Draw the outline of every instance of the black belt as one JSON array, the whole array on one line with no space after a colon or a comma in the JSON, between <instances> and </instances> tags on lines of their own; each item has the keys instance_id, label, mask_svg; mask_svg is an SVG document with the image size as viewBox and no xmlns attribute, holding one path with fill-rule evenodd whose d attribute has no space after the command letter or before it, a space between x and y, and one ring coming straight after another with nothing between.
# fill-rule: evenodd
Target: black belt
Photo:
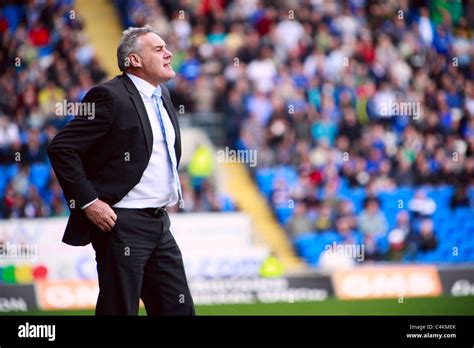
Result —
<instances>
[{"instance_id":1,"label":"black belt","mask_svg":"<svg viewBox=\"0 0 474 348\"><path fill-rule=\"evenodd\" d=\"M160 218L164 216L166 212L166 206L162 206L164 207L154 208L146 208L140 209L154 216L155 217Z\"/></svg>"}]
</instances>

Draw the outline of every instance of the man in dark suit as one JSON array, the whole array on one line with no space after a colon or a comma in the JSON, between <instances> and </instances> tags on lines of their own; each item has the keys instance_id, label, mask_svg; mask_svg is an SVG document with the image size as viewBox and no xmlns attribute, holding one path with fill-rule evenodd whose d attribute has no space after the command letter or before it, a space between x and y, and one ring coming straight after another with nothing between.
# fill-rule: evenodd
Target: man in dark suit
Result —
<instances>
[{"instance_id":1,"label":"man in dark suit","mask_svg":"<svg viewBox=\"0 0 474 348\"><path fill-rule=\"evenodd\" d=\"M165 207L178 203L182 205L182 194L177 170L181 154L181 145L179 125L168 91L163 83L174 77L175 73L170 64L172 55L162 38L149 25L141 28L129 28L124 33L117 51L118 65L123 74L91 89L83 99L83 104L88 106L80 110L94 110L93 115L78 115L49 143L48 152L55 173L67 199L71 212L63 239L65 243L76 246L92 243L96 256L100 291L96 308L96 315L137 315L141 297L149 315L195 315L193 302L186 279L181 252L170 231L170 220Z\"/></svg>"}]
</instances>

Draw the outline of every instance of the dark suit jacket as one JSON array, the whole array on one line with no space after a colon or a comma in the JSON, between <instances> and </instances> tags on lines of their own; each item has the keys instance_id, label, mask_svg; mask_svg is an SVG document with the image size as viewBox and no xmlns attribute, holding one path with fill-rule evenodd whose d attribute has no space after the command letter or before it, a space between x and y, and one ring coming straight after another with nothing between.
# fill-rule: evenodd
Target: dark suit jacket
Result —
<instances>
[{"instance_id":1,"label":"dark suit jacket","mask_svg":"<svg viewBox=\"0 0 474 348\"><path fill-rule=\"evenodd\" d=\"M57 134L48 146L48 153L54 171L63 190L71 212L62 241L71 245L87 245L90 241L90 234L95 228L80 207L98 198L111 205L118 202L139 182L151 156L153 140L152 130L144 104L138 90L128 76L123 74L92 88L83 99L82 103L95 103L95 117L77 116ZM166 87L161 85L164 105L171 119L176 135L174 146L178 165L181 157L181 143L179 126L177 116Z\"/></svg>"}]
</instances>

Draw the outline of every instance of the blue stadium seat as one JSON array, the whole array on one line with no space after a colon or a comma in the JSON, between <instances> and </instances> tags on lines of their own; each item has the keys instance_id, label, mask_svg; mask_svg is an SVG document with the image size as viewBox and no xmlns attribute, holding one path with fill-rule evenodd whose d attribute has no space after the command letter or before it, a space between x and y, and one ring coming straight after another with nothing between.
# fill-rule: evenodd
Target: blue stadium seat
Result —
<instances>
[{"instance_id":1,"label":"blue stadium seat","mask_svg":"<svg viewBox=\"0 0 474 348\"><path fill-rule=\"evenodd\" d=\"M279 177L283 177L287 183L288 183L290 187L291 185L297 182L298 176L295 168L290 166L279 166L281 167L277 167L275 175Z\"/></svg>"},{"instance_id":2,"label":"blue stadium seat","mask_svg":"<svg viewBox=\"0 0 474 348\"><path fill-rule=\"evenodd\" d=\"M366 193L364 188L353 188L350 193L352 202L353 202L356 212L359 213L363 208L363 202L366 197Z\"/></svg>"},{"instance_id":3,"label":"blue stadium seat","mask_svg":"<svg viewBox=\"0 0 474 348\"><path fill-rule=\"evenodd\" d=\"M376 240L376 245L379 250L383 253L385 253L388 251L389 247L389 245L388 240L386 236L382 237L381 237Z\"/></svg>"},{"instance_id":4,"label":"blue stadium seat","mask_svg":"<svg viewBox=\"0 0 474 348\"><path fill-rule=\"evenodd\" d=\"M467 207L460 207L456 209L455 208L454 216L458 219L462 220L464 222L473 221L474 217L474 209Z\"/></svg>"},{"instance_id":5,"label":"blue stadium seat","mask_svg":"<svg viewBox=\"0 0 474 348\"><path fill-rule=\"evenodd\" d=\"M468 193L467 191L469 198L472 200L470 201L474 201L474 187L469 187L468 189Z\"/></svg>"},{"instance_id":6,"label":"blue stadium seat","mask_svg":"<svg viewBox=\"0 0 474 348\"><path fill-rule=\"evenodd\" d=\"M286 206L280 207L276 206L278 207L275 207L275 212L279 222L283 225L286 225L289 221L293 215L294 209Z\"/></svg>"},{"instance_id":7,"label":"blue stadium seat","mask_svg":"<svg viewBox=\"0 0 474 348\"><path fill-rule=\"evenodd\" d=\"M381 192L378 194L378 198L379 198L381 202L381 206L383 210L389 210L398 209L398 198L396 194L397 193L389 192Z\"/></svg>"},{"instance_id":8,"label":"blue stadium seat","mask_svg":"<svg viewBox=\"0 0 474 348\"><path fill-rule=\"evenodd\" d=\"M0 198L3 198L5 193L6 188L8 183L7 171L7 167L4 165L0 165Z\"/></svg>"},{"instance_id":9,"label":"blue stadium seat","mask_svg":"<svg viewBox=\"0 0 474 348\"><path fill-rule=\"evenodd\" d=\"M411 187L399 187L396 191L396 192L397 199L401 199L405 202L404 203L405 208L408 202L414 195L414 189Z\"/></svg>"},{"instance_id":10,"label":"blue stadium seat","mask_svg":"<svg viewBox=\"0 0 474 348\"><path fill-rule=\"evenodd\" d=\"M301 234L294 239L294 245L295 245L297 249L303 248L308 245L312 244L315 240L315 233L311 232L306 233L302 234Z\"/></svg>"},{"instance_id":11,"label":"blue stadium seat","mask_svg":"<svg viewBox=\"0 0 474 348\"><path fill-rule=\"evenodd\" d=\"M433 217L433 221L435 226L435 233L438 240L438 249L428 252L418 252L415 256L415 260L412 260L412 256L406 254L401 262L435 263L446 262L451 263L466 262L470 262L474 261L474 209L463 207L451 210L447 204L441 204ZM300 251L300 255L304 257L308 264L317 264L316 258L324 249L326 245L341 241L342 237L334 231L329 231L319 234L312 234L307 237L307 241L303 252ZM398 203L398 199L403 196L406 201L413 194L414 190L406 187L391 193L384 192L379 197L384 204L382 208L387 217L390 227L395 224L396 216L401 209L393 206L393 202ZM429 188L429 194L438 200L448 202L449 198L452 193L452 188L441 187L443 188ZM350 189L348 198L355 202L361 202L365 197L365 190L356 188L358 189ZM378 248L382 253L387 253L389 246L386 235L377 239L376 243ZM458 255L453 255L453 248L458 247ZM364 239L361 234L360 243Z\"/></svg>"},{"instance_id":12,"label":"blue stadium seat","mask_svg":"<svg viewBox=\"0 0 474 348\"><path fill-rule=\"evenodd\" d=\"M13 164L7 165L6 171L8 180L9 180L15 176L18 175L19 171L19 164L15 163Z\"/></svg>"},{"instance_id":13,"label":"blue stadium seat","mask_svg":"<svg viewBox=\"0 0 474 348\"><path fill-rule=\"evenodd\" d=\"M258 169L256 174L256 178L257 184L261 192L262 191L265 195L267 199L268 199L273 188L274 170L269 168L264 168L266 169Z\"/></svg>"},{"instance_id":14,"label":"blue stadium seat","mask_svg":"<svg viewBox=\"0 0 474 348\"><path fill-rule=\"evenodd\" d=\"M35 163L31 165L30 174L30 182L37 188L39 192L41 192L47 187L50 177L50 169L48 165L44 163Z\"/></svg>"}]
</instances>

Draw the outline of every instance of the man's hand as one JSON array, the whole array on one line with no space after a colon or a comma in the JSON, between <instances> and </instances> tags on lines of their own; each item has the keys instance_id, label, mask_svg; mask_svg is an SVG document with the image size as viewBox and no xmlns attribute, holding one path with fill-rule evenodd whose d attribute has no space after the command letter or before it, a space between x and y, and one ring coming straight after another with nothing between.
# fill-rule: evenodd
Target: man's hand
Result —
<instances>
[{"instance_id":1,"label":"man's hand","mask_svg":"<svg viewBox=\"0 0 474 348\"><path fill-rule=\"evenodd\" d=\"M103 231L106 232L110 232L113 228L116 222L117 216L111 207L106 203L100 200L97 200L88 207L84 209L84 211L88 219Z\"/></svg>"}]
</instances>

